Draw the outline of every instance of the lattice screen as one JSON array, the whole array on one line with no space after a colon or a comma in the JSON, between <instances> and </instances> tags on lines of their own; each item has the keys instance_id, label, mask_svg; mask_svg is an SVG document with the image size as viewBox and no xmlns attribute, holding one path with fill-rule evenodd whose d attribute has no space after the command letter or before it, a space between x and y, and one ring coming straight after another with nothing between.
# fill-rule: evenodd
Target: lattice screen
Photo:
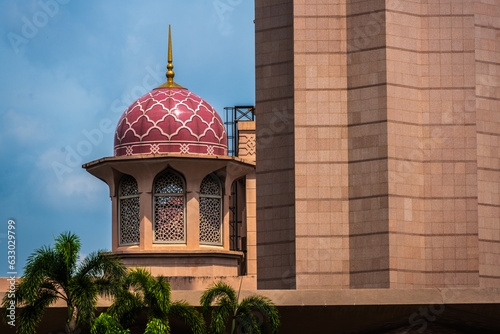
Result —
<instances>
[{"instance_id":1,"label":"lattice screen","mask_svg":"<svg viewBox=\"0 0 500 334\"><path fill-rule=\"evenodd\" d=\"M185 239L185 189L183 178L175 173L169 171L159 176L155 181L154 188L154 240L158 242L183 242Z\"/></svg>"},{"instance_id":2,"label":"lattice screen","mask_svg":"<svg viewBox=\"0 0 500 334\"><path fill-rule=\"evenodd\" d=\"M138 244L140 237L140 202L137 182L132 176L126 175L121 180L119 188L119 241L120 245Z\"/></svg>"},{"instance_id":3,"label":"lattice screen","mask_svg":"<svg viewBox=\"0 0 500 334\"><path fill-rule=\"evenodd\" d=\"M175 174L172 172L168 172L161 175L156 179L154 188L154 192L158 194L184 194L184 183L182 179L179 175Z\"/></svg>"},{"instance_id":4,"label":"lattice screen","mask_svg":"<svg viewBox=\"0 0 500 334\"><path fill-rule=\"evenodd\" d=\"M215 178L215 176L209 175L202 180L202 182L200 188L200 194L203 195L216 195L220 197L221 193L221 189L220 184Z\"/></svg>"},{"instance_id":5,"label":"lattice screen","mask_svg":"<svg viewBox=\"0 0 500 334\"><path fill-rule=\"evenodd\" d=\"M209 175L203 179L200 188L200 243L205 244L214 244L221 245L222 243L221 233L222 221L222 209L221 186L215 176Z\"/></svg>"}]
</instances>

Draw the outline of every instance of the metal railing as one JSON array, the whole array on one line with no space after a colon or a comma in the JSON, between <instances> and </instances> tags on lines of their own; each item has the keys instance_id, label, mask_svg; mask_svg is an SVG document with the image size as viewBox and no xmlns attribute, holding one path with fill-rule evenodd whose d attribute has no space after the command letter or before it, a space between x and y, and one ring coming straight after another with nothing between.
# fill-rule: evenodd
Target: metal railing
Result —
<instances>
[{"instance_id":1,"label":"metal railing","mask_svg":"<svg viewBox=\"0 0 500 334\"><path fill-rule=\"evenodd\" d=\"M235 106L233 107L225 107L226 116L226 120L224 123L226 127L228 143L228 155L233 156L238 156L238 127L237 123L240 121L255 121L255 106Z\"/></svg>"}]
</instances>

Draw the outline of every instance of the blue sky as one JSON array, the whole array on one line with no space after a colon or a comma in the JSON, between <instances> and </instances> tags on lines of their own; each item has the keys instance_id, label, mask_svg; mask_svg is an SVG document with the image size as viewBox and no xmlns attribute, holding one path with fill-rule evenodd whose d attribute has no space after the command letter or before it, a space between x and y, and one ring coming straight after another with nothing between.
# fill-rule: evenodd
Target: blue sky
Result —
<instances>
[{"instance_id":1,"label":"blue sky","mask_svg":"<svg viewBox=\"0 0 500 334\"><path fill-rule=\"evenodd\" d=\"M111 203L107 186L80 168L83 163L113 154L113 132L121 114L134 100L165 81L168 34L168 24L172 25L173 50L175 81L207 100L224 117L223 108L227 106L254 104L254 2L247 0L147 0L137 1L18 0L0 2L0 65L1 69L0 84L1 107L0 112L0 207L1 211L0 238L0 259L5 254L0 277L7 273L7 221L13 218L16 223L17 269L20 273L27 257L38 247L53 243L53 236L69 229L81 236L83 244L82 254L111 246Z\"/></svg>"}]
</instances>

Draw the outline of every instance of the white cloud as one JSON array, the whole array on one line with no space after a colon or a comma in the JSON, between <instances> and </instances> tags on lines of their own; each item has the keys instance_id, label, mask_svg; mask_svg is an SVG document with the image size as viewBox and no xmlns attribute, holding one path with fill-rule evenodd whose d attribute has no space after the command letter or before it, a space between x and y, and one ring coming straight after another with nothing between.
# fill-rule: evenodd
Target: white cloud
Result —
<instances>
[{"instance_id":1,"label":"white cloud","mask_svg":"<svg viewBox=\"0 0 500 334\"><path fill-rule=\"evenodd\" d=\"M65 156L63 152L55 149L51 149L41 154L31 175L32 184L34 184L40 197L44 202L52 207L57 209L78 208L83 210L97 206L103 199L107 197L107 186L101 181L89 174L81 168L77 167L69 167L65 162Z\"/></svg>"},{"instance_id":2,"label":"white cloud","mask_svg":"<svg viewBox=\"0 0 500 334\"><path fill-rule=\"evenodd\" d=\"M51 131L45 121L19 112L13 109L9 109L2 117L2 130L0 133L0 142L10 142L11 145L19 144L24 145L35 145L47 140L50 136Z\"/></svg>"},{"instance_id":3,"label":"white cloud","mask_svg":"<svg viewBox=\"0 0 500 334\"><path fill-rule=\"evenodd\" d=\"M72 197L79 200L84 199L88 201L95 201L95 199L100 197L99 194L102 189L101 185L102 181L99 180L82 170L69 176L65 182L51 182L48 189L54 191L57 196Z\"/></svg>"},{"instance_id":4,"label":"white cloud","mask_svg":"<svg viewBox=\"0 0 500 334\"><path fill-rule=\"evenodd\" d=\"M36 164L36 166L42 169L46 169L46 170L50 169L51 163L55 161L63 162L64 160L64 154L59 150L53 148L48 150L41 154Z\"/></svg>"}]
</instances>

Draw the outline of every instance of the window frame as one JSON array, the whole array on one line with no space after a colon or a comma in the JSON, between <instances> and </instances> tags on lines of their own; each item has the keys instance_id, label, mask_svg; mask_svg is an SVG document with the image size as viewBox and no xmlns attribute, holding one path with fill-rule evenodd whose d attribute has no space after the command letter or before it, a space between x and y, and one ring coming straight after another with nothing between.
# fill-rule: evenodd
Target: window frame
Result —
<instances>
[{"instance_id":1,"label":"window frame","mask_svg":"<svg viewBox=\"0 0 500 334\"><path fill-rule=\"evenodd\" d=\"M223 188L222 183L219 177L215 173L210 173L203 178L200 184L199 201L199 228L198 232L199 244L205 246L217 246L222 247L224 239L223 238ZM220 242L212 242L202 241L201 238L201 198L214 198L219 200L220 206L219 218L220 228L219 226ZM219 186L220 195L216 195L202 194L201 189L201 185L207 177L211 177Z\"/></svg>"},{"instance_id":2,"label":"window frame","mask_svg":"<svg viewBox=\"0 0 500 334\"><path fill-rule=\"evenodd\" d=\"M118 210L117 214L118 220L118 246L134 246L140 244L140 234L141 236L140 223L141 218L140 209L140 195L138 187L138 183L136 179L132 176L128 174L124 174L120 179L118 186ZM139 239L137 242L127 243L122 243L122 217L121 213L122 205L122 200L131 198L138 198L139 210L138 215ZM135 182L137 186L137 194L132 195L128 195L122 196L121 191L124 179L128 177L132 178Z\"/></svg>"},{"instance_id":3,"label":"window frame","mask_svg":"<svg viewBox=\"0 0 500 334\"><path fill-rule=\"evenodd\" d=\"M153 244L162 244L183 245L187 244L187 238L186 234L187 224L187 214L186 210L187 204L187 197L186 180L182 174L170 168L168 168L157 174L154 179L152 185L152 218L153 222L152 231L152 240ZM156 225L157 221L156 214L156 197L183 197L183 240L156 240ZM156 193L156 183L159 178L164 175L171 173L176 176L180 178L182 182L182 194L176 193Z\"/></svg>"}]
</instances>

